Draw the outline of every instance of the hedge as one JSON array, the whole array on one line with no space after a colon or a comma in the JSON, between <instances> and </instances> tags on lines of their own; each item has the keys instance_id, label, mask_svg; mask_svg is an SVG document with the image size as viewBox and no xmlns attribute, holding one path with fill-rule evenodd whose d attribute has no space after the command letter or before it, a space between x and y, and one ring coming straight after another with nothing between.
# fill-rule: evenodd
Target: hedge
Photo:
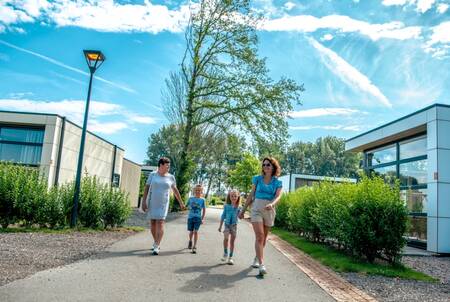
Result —
<instances>
[{"instance_id":1,"label":"hedge","mask_svg":"<svg viewBox=\"0 0 450 302\"><path fill-rule=\"evenodd\" d=\"M69 225L73 205L74 183L69 183L47 189L47 180L41 176L37 168L23 166L0 162L0 225L4 228L11 224L20 224L28 226L35 224L49 228L64 227ZM123 225L131 212L131 207L128 199L128 195L116 188L113 188L109 185L100 183L96 177L86 176L82 180L78 212L78 222L80 226L93 228Z\"/></svg>"},{"instance_id":2,"label":"hedge","mask_svg":"<svg viewBox=\"0 0 450 302\"><path fill-rule=\"evenodd\" d=\"M404 235L407 229L407 210L403 200L401 202L398 183L394 186L387 184L379 177L363 177L358 184L344 183L339 184L325 182L309 187L301 188L295 192L283 194L277 209L275 225L295 232L312 241L325 241L345 250L357 257L364 257L371 263L377 258L387 259L391 263L398 262L402 248L405 244Z\"/></svg>"}]
</instances>

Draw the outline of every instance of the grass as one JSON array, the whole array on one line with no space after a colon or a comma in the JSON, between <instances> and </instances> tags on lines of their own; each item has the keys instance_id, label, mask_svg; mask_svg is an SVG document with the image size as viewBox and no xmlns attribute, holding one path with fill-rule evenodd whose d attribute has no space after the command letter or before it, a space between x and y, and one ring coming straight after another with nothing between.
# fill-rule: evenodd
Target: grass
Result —
<instances>
[{"instance_id":1,"label":"grass","mask_svg":"<svg viewBox=\"0 0 450 302\"><path fill-rule=\"evenodd\" d=\"M0 228L0 233L40 233L59 234L63 234L77 232L89 233L98 232L130 232L128 231L136 232L140 232L145 230L145 228L136 226L122 226L124 227L110 228L105 228L107 229L99 228L98 229L79 227L81 228L67 228L69 227L54 229L34 227L16 227Z\"/></svg>"},{"instance_id":2,"label":"grass","mask_svg":"<svg viewBox=\"0 0 450 302\"><path fill-rule=\"evenodd\" d=\"M341 251L338 250L324 244L311 242L291 232L278 228L273 228L272 232L279 237L317 260L324 265L329 267L335 271L340 272L352 272L389 277L415 280L431 282L437 282L437 279L399 264L395 265L372 263L365 262L350 256Z\"/></svg>"}]
</instances>

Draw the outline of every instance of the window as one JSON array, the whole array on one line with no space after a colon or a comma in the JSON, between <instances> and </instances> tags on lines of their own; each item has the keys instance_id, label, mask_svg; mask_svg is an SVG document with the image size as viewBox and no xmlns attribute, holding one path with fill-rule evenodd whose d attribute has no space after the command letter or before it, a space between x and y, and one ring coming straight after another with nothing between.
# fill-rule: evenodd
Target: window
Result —
<instances>
[{"instance_id":1,"label":"window","mask_svg":"<svg viewBox=\"0 0 450 302\"><path fill-rule=\"evenodd\" d=\"M404 163L400 164L400 177L401 185L409 187L414 186L420 185L427 184L427 159L421 160Z\"/></svg>"},{"instance_id":2,"label":"window","mask_svg":"<svg viewBox=\"0 0 450 302\"><path fill-rule=\"evenodd\" d=\"M119 187L120 181L120 174L114 173L112 182L112 186L115 187Z\"/></svg>"},{"instance_id":3,"label":"window","mask_svg":"<svg viewBox=\"0 0 450 302\"><path fill-rule=\"evenodd\" d=\"M417 138L416 138L405 141L400 143L400 160L416 157L427 155L427 145L426 136L422 136Z\"/></svg>"},{"instance_id":4,"label":"window","mask_svg":"<svg viewBox=\"0 0 450 302\"><path fill-rule=\"evenodd\" d=\"M402 190L401 193L401 199L406 202L405 203L407 207L411 214L426 214L427 212L427 189L408 189L406 190Z\"/></svg>"},{"instance_id":5,"label":"window","mask_svg":"<svg viewBox=\"0 0 450 302\"><path fill-rule=\"evenodd\" d=\"M42 152L42 147L44 136L44 130L42 129L20 127L0 126L0 161L10 161L16 163L31 165L39 165Z\"/></svg>"},{"instance_id":6,"label":"window","mask_svg":"<svg viewBox=\"0 0 450 302\"><path fill-rule=\"evenodd\" d=\"M379 168L375 168L371 170L372 173L383 178L387 183L394 184L395 180L397 179L397 175L396 166L394 165L390 166L388 166Z\"/></svg>"},{"instance_id":7,"label":"window","mask_svg":"<svg viewBox=\"0 0 450 302\"><path fill-rule=\"evenodd\" d=\"M367 165L370 166L375 166L381 164L392 162L396 161L396 146L395 144L393 145L389 145L389 146L367 152Z\"/></svg>"}]
</instances>

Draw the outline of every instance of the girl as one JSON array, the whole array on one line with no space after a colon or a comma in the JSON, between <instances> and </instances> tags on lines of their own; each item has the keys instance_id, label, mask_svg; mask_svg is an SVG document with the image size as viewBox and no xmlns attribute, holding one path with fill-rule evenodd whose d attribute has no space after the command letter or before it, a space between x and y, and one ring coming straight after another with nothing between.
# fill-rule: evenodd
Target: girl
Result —
<instances>
[{"instance_id":1,"label":"girl","mask_svg":"<svg viewBox=\"0 0 450 302\"><path fill-rule=\"evenodd\" d=\"M224 242L223 240L224 253L221 261L227 261L228 264L232 265L234 264L233 257L234 249L234 245L236 237L238 217L239 213L241 209L239 206L240 200L239 192L236 190L232 190L228 192L226 203L224 207L218 231L221 232L223 224L225 223L224 234ZM229 254L228 251L228 246L229 248ZM228 256L228 261L226 260Z\"/></svg>"}]
</instances>

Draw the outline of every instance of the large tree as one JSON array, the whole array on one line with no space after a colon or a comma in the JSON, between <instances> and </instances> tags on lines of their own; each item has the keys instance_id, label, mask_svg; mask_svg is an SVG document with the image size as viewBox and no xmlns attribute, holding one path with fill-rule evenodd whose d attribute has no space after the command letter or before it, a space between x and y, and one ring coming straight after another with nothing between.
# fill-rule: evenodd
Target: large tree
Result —
<instances>
[{"instance_id":1,"label":"large tree","mask_svg":"<svg viewBox=\"0 0 450 302\"><path fill-rule=\"evenodd\" d=\"M176 175L181 194L187 193L187 185L192 176L192 137L197 127L208 125L226 133L243 130L254 139L284 142L287 136L287 114L293 109L292 102L299 102L300 92L304 89L292 80L284 78L274 82L270 77L264 59L257 56L257 36L256 32L259 20L250 7L248 0L202 0L192 11L185 35L186 41L186 49L179 71L171 74L166 81L166 88L163 95L165 102L165 112L170 120L181 125L183 129L181 146L180 161Z\"/></svg>"}]
</instances>

